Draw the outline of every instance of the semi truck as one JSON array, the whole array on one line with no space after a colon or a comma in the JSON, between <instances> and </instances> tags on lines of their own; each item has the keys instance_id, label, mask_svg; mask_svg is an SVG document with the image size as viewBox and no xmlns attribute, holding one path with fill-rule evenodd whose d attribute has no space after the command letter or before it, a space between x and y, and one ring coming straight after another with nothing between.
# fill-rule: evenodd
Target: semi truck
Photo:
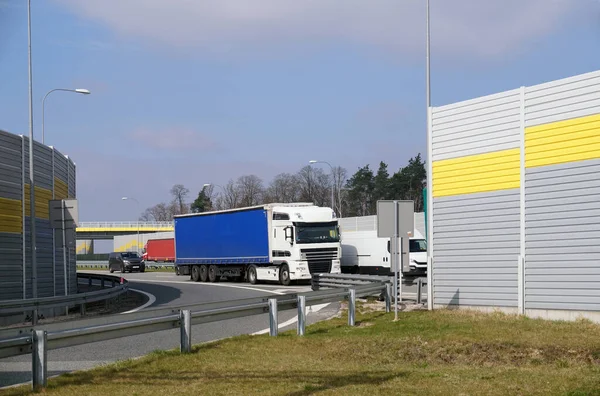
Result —
<instances>
[{"instance_id":1,"label":"semi truck","mask_svg":"<svg viewBox=\"0 0 600 396\"><path fill-rule=\"evenodd\" d=\"M175 266L178 273L190 276L194 282L215 282L224 277L236 281L246 281L252 284L262 281L275 281L287 287L292 281L310 280L313 273L340 273L341 246L338 221L334 211L330 208L317 206L311 203L274 203L264 205L218 211L174 216L175 248Z\"/></svg>"},{"instance_id":2,"label":"semi truck","mask_svg":"<svg viewBox=\"0 0 600 396\"><path fill-rule=\"evenodd\" d=\"M142 252L142 258L145 262L149 261L154 262L174 262L175 258L174 245L174 238L166 238L162 239L151 239L147 241Z\"/></svg>"}]
</instances>

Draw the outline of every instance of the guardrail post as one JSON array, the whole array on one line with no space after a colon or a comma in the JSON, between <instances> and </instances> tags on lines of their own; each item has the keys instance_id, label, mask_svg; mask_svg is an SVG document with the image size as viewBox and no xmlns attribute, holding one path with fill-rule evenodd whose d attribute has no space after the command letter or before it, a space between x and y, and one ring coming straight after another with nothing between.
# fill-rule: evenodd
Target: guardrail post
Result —
<instances>
[{"instance_id":1,"label":"guardrail post","mask_svg":"<svg viewBox=\"0 0 600 396\"><path fill-rule=\"evenodd\" d=\"M270 336L277 336L278 334L278 318L277 303L277 299L273 298L269 298L271 299L268 299L269 313L270 332Z\"/></svg>"},{"instance_id":2,"label":"guardrail post","mask_svg":"<svg viewBox=\"0 0 600 396\"><path fill-rule=\"evenodd\" d=\"M355 324L355 310L356 294L356 290L352 288L349 291L348 315L348 322L349 326L354 326Z\"/></svg>"},{"instance_id":3,"label":"guardrail post","mask_svg":"<svg viewBox=\"0 0 600 396\"><path fill-rule=\"evenodd\" d=\"M418 278L417 283L417 304L421 304L422 298L422 278Z\"/></svg>"},{"instance_id":4,"label":"guardrail post","mask_svg":"<svg viewBox=\"0 0 600 396\"><path fill-rule=\"evenodd\" d=\"M180 349L181 353L191 353L191 346L192 342L191 337L191 310L181 310L180 313Z\"/></svg>"},{"instance_id":5,"label":"guardrail post","mask_svg":"<svg viewBox=\"0 0 600 396\"><path fill-rule=\"evenodd\" d=\"M297 330L297 334L300 336L304 336L305 334L306 306L306 296L302 295L297 296L297 307L298 311Z\"/></svg>"},{"instance_id":6,"label":"guardrail post","mask_svg":"<svg viewBox=\"0 0 600 396\"><path fill-rule=\"evenodd\" d=\"M32 336L33 343L32 364L32 380L33 390L37 391L47 386L47 332L44 330L34 330Z\"/></svg>"},{"instance_id":7,"label":"guardrail post","mask_svg":"<svg viewBox=\"0 0 600 396\"><path fill-rule=\"evenodd\" d=\"M391 312L392 298L392 286L390 283L386 283L385 288L385 312L387 313Z\"/></svg>"},{"instance_id":8,"label":"guardrail post","mask_svg":"<svg viewBox=\"0 0 600 396\"><path fill-rule=\"evenodd\" d=\"M101 280L101 288L104 289L105 287L105 281L103 277Z\"/></svg>"},{"instance_id":9,"label":"guardrail post","mask_svg":"<svg viewBox=\"0 0 600 396\"><path fill-rule=\"evenodd\" d=\"M88 286L91 287L92 285L92 279L90 276L88 279Z\"/></svg>"},{"instance_id":10,"label":"guardrail post","mask_svg":"<svg viewBox=\"0 0 600 396\"><path fill-rule=\"evenodd\" d=\"M86 313L86 307L85 302L80 305L80 312L83 317Z\"/></svg>"}]
</instances>

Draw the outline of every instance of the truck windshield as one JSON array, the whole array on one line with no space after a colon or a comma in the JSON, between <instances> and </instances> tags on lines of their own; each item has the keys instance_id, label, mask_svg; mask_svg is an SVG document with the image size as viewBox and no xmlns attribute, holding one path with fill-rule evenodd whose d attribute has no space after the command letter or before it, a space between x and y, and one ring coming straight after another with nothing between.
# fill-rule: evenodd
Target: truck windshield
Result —
<instances>
[{"instance_id":1,"label":"truck windshield","mask_svg":"<svg viewBox=\"0 0 600 396\"><path fill-rule=\"evenodd\" d=\"M329 223L296 223L296 242L300 244L307 243L316 243L339 242L340 240L337 222L331 222Z\"/></svg>"},{"instance_id":2,"label":"truck windshield","mask_svg":"<svg viewBox=\"0 0 600 396\"><path fill-rule=\"evenodd\" d=\"M426 240L424 239L417 239L413 240L409 240L409 251L412 253L423 252L427 252L427 247Z\"/></svg>"}]
</instances>

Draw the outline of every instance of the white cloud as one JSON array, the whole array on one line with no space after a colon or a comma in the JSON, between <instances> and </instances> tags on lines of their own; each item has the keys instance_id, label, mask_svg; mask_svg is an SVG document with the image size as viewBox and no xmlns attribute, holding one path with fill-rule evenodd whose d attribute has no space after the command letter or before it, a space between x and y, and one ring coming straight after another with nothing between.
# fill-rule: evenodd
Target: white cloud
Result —
<instances>
[{"instance_id":1,"label":"white cloud","mask_svg":"<svg viewBox=\"0 0 600 396\"><path fill-rule=\"evenodd\" d=\"M191 48L234 54L263 49L283 48L295 44L317 45L340 41L372 47L403 55L415 54L423 51L425 31L425 0L162 0L55 0L83 17L100 22L121 36L142 38L149 43L170 47ZM599 5L589 0L431 0L432 45L438 54L471 55L484 58L504 55L553 31L578 14Z\"/></svg>"}]
</instances>

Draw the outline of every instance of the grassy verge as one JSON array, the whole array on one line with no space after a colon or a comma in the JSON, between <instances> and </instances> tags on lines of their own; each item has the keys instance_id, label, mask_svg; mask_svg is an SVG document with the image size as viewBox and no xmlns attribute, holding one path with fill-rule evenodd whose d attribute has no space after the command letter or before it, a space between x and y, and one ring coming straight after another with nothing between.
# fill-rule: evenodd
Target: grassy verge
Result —
<instances>
[{"instance_id":1,"label":"grassy verge","mask_svg":"<svg viewBox=\"0 0 600 396\"><path fill-rule=\"evenodd\" d=\"M572 323L535 320L497 314L489 315L459 311L440 310L432 312L418 311L402 313L398 322L393 322L393 315L376 312L358 313L356 327L348 328L345 316L308 327L306 337L297 337L294 332L286 332L275 338L266 335L238 337L195 347L192 354L181 356L176 351L156 352L142 359L122 362L94 370L66 375L49 381L48 394L73 395L195 394L202 395L333 395L422 394L501 395L533 394L546 395L600 395L600 326L584 321ZM28 387L9 391L10 395L28 394Z\"/></svg>"}]
</instances>

